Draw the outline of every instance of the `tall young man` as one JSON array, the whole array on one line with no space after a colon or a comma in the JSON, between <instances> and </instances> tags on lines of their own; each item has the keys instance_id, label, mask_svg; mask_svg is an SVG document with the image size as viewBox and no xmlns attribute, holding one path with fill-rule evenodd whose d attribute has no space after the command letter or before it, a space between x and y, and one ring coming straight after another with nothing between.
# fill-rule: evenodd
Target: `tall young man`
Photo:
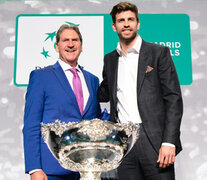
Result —
<instances>
[{"instance_id":1,"label":"tall young man","mask_svg":"<svg viewBox=\"0 0 207 180\"><path fill-rule=\"evenodd\" d=\"M111 14L113 22L112 28L117 34L119 38L119 42L116 49L110 53L105 55L104 59L103 80L99 89L99 100L102 102L110 101L110 111L111 121L125 123L131 121L135 123L140 123L140 135L138 140L129 154L124 159L118 169L118 179L121 180L175 180L174 167L175 155L182 150L180 139L180 125L183 112L183 106L181 92L176 70L171 57L169 49L166 47L146 42L140 36L137 32L140 26L137 7L133 4L126 2L120 2L112 8Z\"/></svg>"}]
</instances>

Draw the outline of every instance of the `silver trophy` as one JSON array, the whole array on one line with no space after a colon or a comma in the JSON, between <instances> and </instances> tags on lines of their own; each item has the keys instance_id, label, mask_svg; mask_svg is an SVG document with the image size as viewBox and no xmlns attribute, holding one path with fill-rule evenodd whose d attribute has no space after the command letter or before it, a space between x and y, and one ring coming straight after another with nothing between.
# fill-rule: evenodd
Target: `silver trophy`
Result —
<instances>
[{"instance_id":1,"label":"silver trophy","mask_svg":"<svg viewBox=\"0 0 207 180\"><path fill-rule=\"evenodd\" d=\"M82 180L101 180L100 176L102 172L108 171L117 168L121 162L123 158L131 149L138 138L138 130L139 126L135 124L131 123L125 124L117 123L113 123L108 121L104 121L97 119L91 120L86 120L78 122L71 122L67 123L57 120L53 123L45 124L41 123L42 136L45 142L50 150L54 156L58 161L63 168L73 171L79 171Z\"/></svg>"}]
</instances>

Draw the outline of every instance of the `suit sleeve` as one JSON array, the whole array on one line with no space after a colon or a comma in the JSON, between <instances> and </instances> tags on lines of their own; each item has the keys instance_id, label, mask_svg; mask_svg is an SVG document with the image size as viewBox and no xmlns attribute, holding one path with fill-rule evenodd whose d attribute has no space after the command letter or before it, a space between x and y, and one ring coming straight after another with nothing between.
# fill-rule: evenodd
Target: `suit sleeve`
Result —
<instances>
[{"instance_id":1,"label":"suit sleeve","mask_svg":"<svg viewBox=\"0 0 207 180\"><path fill-rule=\"evenodd\" d=\"M96 98L98 104L97 111L97 117L100 118L102 113L101 114L101 109L100 105L98 101L98 96L99 84L99 80L96 76L95 80L94 85L95 83L96 91L96 96L97 100Z\"/></svg>"},{"instance_id":2,"label":"suit sleeve","mask_svg":"<svg viewBox=\"0 0 207 180\"><path fill-rule=\"evenodd\" d=\"M165 46L161 55L159 62L159 78L160 78L162 94L165 106L166 117L165 121L165 125L163 137L163 142L166 142L174 144L179 141L181 120L183 112L183 105L180 86L178 78L175 67L172 60L169 49Z\"/></svg>"},{"instance_id":3,"label":"suit sleeve","mask_svg":"<svg viewBox=\"0 0 207 180\"><path fill-rule=\"evenodd\" d=\"M103 80L100 85L99 88L98 94L99 102L108 102L109 100L109 92L108 87L107 72L107 66L106 55L104 58L104 63L103 70L102 74Z\"/></svg>"},{"instance_id":4,"label":"suit sleeve","mask_svg":"<svg viewBox=\"0 0 207 180\"><path fill-rule=\"evenodd\" d=\"M25 165L25 169L26 173L34 169L41 169L40 145L41 133L41 126L40 124L42 120L43 111L44 107L44 92L42 82L39 71L34 71L30 74L30 78L28 87L26 95L26 99L24 117L24 124L23 131L24 143Z\"/></svg>"}]
</instances>

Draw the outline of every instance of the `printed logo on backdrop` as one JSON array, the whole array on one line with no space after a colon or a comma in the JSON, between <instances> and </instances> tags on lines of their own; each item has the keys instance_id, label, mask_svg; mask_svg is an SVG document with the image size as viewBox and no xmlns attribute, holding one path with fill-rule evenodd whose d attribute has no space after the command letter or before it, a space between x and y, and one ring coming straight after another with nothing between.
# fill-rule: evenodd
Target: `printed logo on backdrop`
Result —
<instances>
[{"instance_id":1,"label":"printed logo on backdrop","mask_svg":"<svg viewBox=\"0 0 207 180\"><path fill-rule=\"evenodd\" d=\"M163 45L161 46L166 46L170 49L170 53L172 57L175 56L180 56L180 52L181 42L153 42L156 44Z\"/></svg>"},{"instance_id":2,"label":"printed logo on backdrop","mask_svg":"<svg viewBox=\"0 0 207 180\"><path fill-rule=\"evenodd\" d=\"M79 58L79 64L92 73L99 77L100 81L102 80L102 76L103 60L104 54L111 52L116 48L118 40L118 36L112 29L112 22L110 14L70 15L24 15L26 14L17 16L16 25L16 38L15 55L14 78L14 84L17 86L27 86L30 72L36 69L43 68L46 66L54 64L58 58L58 54L55 49L55 40L56 32L61 25L64 24L76 25L78 26L83 37L83 51ZM140 29L138 32L144 40L169 47L174 64L175 64L179 79L181 85L188 85L192 83L192 72L191 51L190 28L190 23L189 16L182 14L140 14L139 17L141 24Z\"/></svg>"}]
</instances>

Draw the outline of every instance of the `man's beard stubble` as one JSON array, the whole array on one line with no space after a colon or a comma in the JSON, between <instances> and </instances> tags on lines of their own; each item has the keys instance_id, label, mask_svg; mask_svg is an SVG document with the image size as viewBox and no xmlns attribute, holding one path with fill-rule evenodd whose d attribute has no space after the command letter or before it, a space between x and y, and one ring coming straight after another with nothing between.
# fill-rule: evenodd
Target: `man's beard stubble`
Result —
<instances>
[{"instance_id":1,"label":"man's beard stubble","mask_svg":"<svg viewBox=\"0 0 207 180\"><path fill-rule=\"evenodd\" d=\"M137 32L133 32L132 36L128 38L123 37L120 32L120 34L118 34L118 35L120 39L120 41L122 41L127 45L129 45L137 36Z\"/></svg>"}]
</instances>

